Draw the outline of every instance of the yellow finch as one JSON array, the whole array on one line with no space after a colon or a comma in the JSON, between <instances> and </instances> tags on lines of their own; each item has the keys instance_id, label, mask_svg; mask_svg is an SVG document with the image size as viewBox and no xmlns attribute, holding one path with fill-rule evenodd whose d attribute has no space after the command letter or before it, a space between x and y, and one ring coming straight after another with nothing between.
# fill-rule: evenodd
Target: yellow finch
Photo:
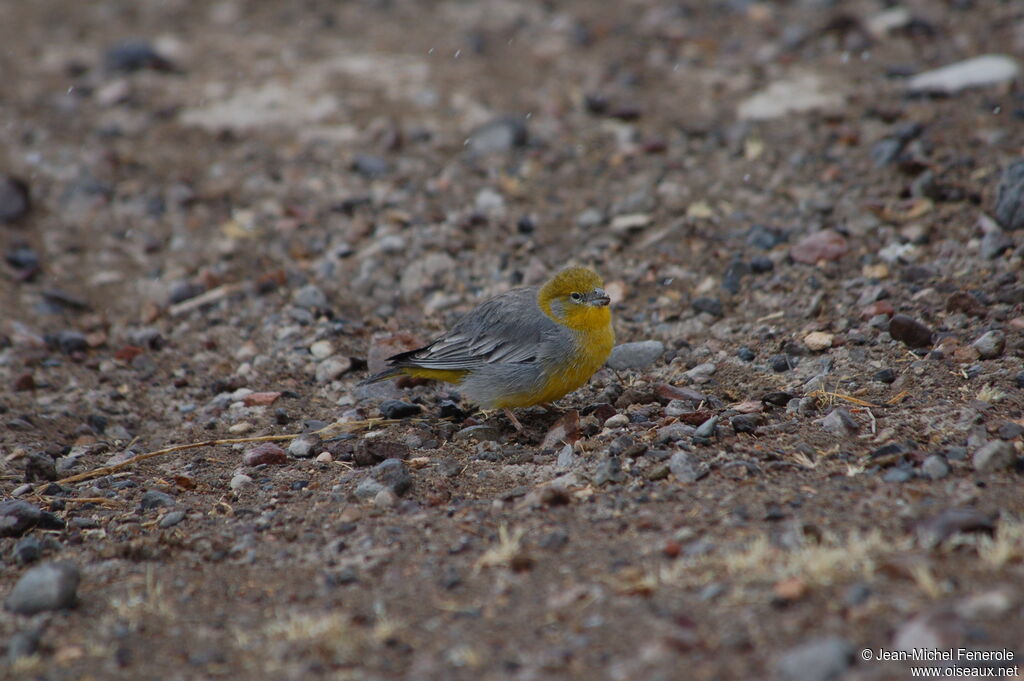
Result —
<instances>
[{"instance_id":1,"label":"yellow finch","mask_svg":"<svg viewBox=\"0 0 1024 681\"><path fill-rule=\"evenodd\" d=\"M516 429L522 429L511 408L550 403L582 386L606 361L615 343L608 298L599 275L586 267L571 267L561 271L542 286L517 288L489 299L461 318L449 331L424 347L387 358L388 368L367 378L362 384L372 383L400 375L439 380L455 384L469 401L485 409L503 409Z\"/></svg>"}]
</instances>

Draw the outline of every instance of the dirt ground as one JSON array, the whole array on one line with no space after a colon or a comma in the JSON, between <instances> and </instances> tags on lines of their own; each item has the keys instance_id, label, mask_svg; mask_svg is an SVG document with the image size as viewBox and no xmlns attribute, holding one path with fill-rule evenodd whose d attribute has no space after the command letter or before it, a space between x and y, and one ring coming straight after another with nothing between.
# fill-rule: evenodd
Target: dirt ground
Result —
<instances>
[{"instance_id":1,"label":"dirt ground","mask_svg":"<svg viewBox=\"0 0 1024 681\"><path fill-rule=\"evenodd\" d=\"M928 85L916 75L983 54L1024 57L1024 4L1011 0L599 2L361 0L356 2L0 1L0 491L6 505L0 524L2 679L614 679L910 679L907 663L866 661L861 650L1009 650L1015 661L980 663L975 672L1019 663L1024 651L1024 395L1024 240L1003 217L1024 191L1005 178L1024 152L1024 87L990 62L965 88ZM384 356L426 341L486 297L521 284L538 284L565 263L590 264L606 278L619 343L633 343L555 411L521 410L522 434L500 414L478 414L445 384L356 386ZM39 612L19 601L25 574L57 561L65 590ZM305 433L301 438L198 446L103 469L176 444Z\"/></svg>"}]
</instances>

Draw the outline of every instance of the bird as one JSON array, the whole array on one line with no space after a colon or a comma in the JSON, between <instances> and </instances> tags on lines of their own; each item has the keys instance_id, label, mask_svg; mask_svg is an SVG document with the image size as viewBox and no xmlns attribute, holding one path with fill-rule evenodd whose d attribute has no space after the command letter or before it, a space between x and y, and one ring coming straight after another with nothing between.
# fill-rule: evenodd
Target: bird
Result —
<instances>
[{"instance_id":1,"label":"bird","mask_svg":"<svg viewBox=\"0 0 1024 681\"><path fill-rule=\"evenodd\" d=\"M602 367L610 355L615 343L609 297L598 273L587 267L573 266L561 270L540 287L519 287L487 299L462 317L445 333L423 347L394 355L386 359L387 368L366 378L360 385L366 385L402 375L438 380L456 385L466 400L485 410L501 409L518 431L523 427L511 409L539 405L550 409L552 402L581 387Z\"/></svg>"}]
</instances>

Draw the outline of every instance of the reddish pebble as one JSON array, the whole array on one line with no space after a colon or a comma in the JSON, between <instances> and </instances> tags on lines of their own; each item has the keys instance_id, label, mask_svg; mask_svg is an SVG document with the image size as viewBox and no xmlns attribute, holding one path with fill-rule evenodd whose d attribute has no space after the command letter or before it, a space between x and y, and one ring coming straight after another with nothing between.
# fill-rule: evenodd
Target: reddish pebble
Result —
<instances>
[{"instance_id":1,"label":"reddish pebble","mask_svg":"<svg viewBox=\"0 0 1024 681\"><path fill-rule=\"evenodd\" d=\"M263 464L279 465L287 463L288 457L284 449L273 443L262 443L246 451L243 457L243 463L248 466L255 466Z\"/></svg>"},{"instance_id":2,"label":"reddish pebble","mask_svg":"<svg viewBox=\"0 0 1024 681\"><path fill-rule=\"evenodd\" d=\"M895 314L895 310L891 303L885 300L881 300L866 306L862 311L862 319L870 319L881 314L891 317Z\"/></svg>"},{"instance_id":3,"label":"reddish pebble","mask_svg":"<svg viewBox=\"0 0 1024 681\"><path fill-rule=\"evenodd\" d=\"M655 386L655 392L658 397L664 400L670 401L675 399L699 403L708 399L707 396L691 388L676 386L666 383L660 383Z\"/></svg>"},{"instance_id":4,"label":"reddish pebble","mask_svg":"<svg viewBox=\"0 0 1024 681\"><path fill-rule=\"evenodd\" d=\"M829 229L825 229L810 235L790 248L790 257L796 262L806 264L815 264L821 261L836 261L848 252L849 248L847 240L839 233Z\"/></svg>"},{"instance_id":5,"label":"reddish pebble","mask_svg":"<svg viewBox=\"0 0 1024 681\"><path fill-rule=\"evenodd\" d=\"M18 376L14 382L14 391L26 391L35 389L36 385L33 374L31 373L26 373Z\"/></svg>"},{"instance_id":6,"label":"reddish pebble","mask_svg":"<svg viewBox=\"0 0 1024 681\"><path fill-rule=\"evenodd\" d=\"M248 407L257 406L268 406L272 404L281 396L282 392L255 392L247 395L243 398L244 405Z\"/></svg>"},{"instance_id":7,"label":"reddish pebble","mask_svg":"<svg viewBox=\"0 0 1024 681\"><path fill-rule=\"evenodd\" d=\"M123 362L130 362L138 356L144 353L144 350L139 347L130 345L122 348L115 352L114 357L116 359Z\"/></svg>"},{"instance_id":8,"label":"reddish pebble","mask_svg":"<svg viewBox=\"0 0 1024 681\"><path fill-rule=\"evenodd\" d=\"M550 428L541 444L541 449L555 448L565 444L574 444L579 438L580 431L579 422L579 413L575 410L569 410Z\"/></svg>"},{"instance_id":9,"label":"reddish pebble","mask_svg":"<svg viewBox=\"0 0 1024 681\"><path fill-rule=\"evenodd\" d=\"M682 551L681 543L673 539L669 539L665 544L662 551L665 556L673 559L678 557Z\"/></svg>"}]
</instances>

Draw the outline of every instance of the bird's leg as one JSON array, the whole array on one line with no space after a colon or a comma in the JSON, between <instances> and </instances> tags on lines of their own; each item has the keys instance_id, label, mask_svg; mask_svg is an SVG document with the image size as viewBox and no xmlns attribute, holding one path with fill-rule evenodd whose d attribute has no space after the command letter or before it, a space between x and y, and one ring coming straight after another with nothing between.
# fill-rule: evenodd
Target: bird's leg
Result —
<instances>
[{"instance_id":1,"label":"bird's leg","mask_svg":"<svg viewBox=\"0 0 1024 681\"><path fill-rule=\"evenodd\" d=\"M523 427L512 411L508 408L504 408L503 411L517 431L522 431Z\"/></svg>"}]
</instances>

